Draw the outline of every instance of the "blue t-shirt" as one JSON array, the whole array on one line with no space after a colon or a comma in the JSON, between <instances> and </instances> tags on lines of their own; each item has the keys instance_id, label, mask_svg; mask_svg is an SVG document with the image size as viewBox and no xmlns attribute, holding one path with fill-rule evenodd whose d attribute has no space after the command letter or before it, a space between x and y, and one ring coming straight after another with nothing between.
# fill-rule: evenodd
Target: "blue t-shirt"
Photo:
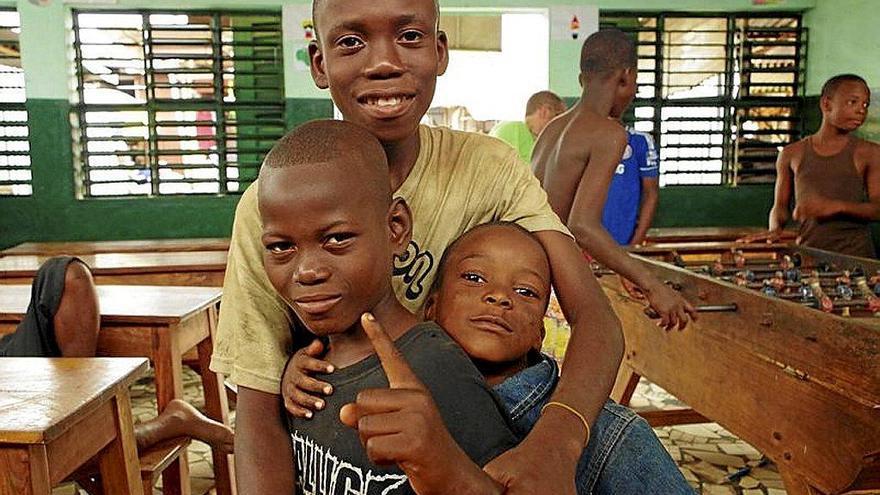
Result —
<instances>
[{"instance_id":1,"label":"blue t-shirt","mask_svg":"<svg viewBox=\"0 0 880 495\"><path fill-rule=\"evenodd\" d=\"M618 166L610 185L602 217L602 224L616 242L622 245L626 245L630 243L636 228L641 196L641 182L643 178L653 178L659 176L658 156L654 146L653 140L649 134L627 129L628 135L628 143L621 162Z\"/></svg>"}]
</instances>

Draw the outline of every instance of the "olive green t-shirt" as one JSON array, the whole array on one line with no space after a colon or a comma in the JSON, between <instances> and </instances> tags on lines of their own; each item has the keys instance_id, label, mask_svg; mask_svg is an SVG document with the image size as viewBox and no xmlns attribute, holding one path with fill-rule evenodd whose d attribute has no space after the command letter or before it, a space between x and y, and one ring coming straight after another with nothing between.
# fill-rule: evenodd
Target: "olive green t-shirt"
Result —
<instances>
[{"instance_id":1,"label":"olive green t-shirt","mask_svg":"<svg viewBox=\"0 0 880 495\"><path fill-rule=\"evenodd\" d=\"M525 122L519 121L503 121L494 126L490 131L490 135L498 138L507 143L517 150L520 158L526 163L530 163L535 143L535 139Z\"/></svg>"},{"instance_id":2,"label":"olive green t-shirt","mask_svg":"<svg viewBox=\"0 0 880 495\"><path fill-rule=\"evenodd\" d=\"M438 261L449 244L473 226L491 221L513 221L531 231L553 230L571 235L550 208L546 195L527 165L520 160L514 150L497 140L478 134L420 126L420 152L412 171L394 195L405 199L412 211L413 225L412 239L405 255L395 260L392 285L398 298L404 306L414 313L420 312L435 274ZM257 201L258 180L245 191L236 209L211 370L224 374L236 384L269 393L278 393L284 366L293 347L291 328L293 317L292 311L270 284L262 263L261 224Z\"/></svg>"}]
</instances>

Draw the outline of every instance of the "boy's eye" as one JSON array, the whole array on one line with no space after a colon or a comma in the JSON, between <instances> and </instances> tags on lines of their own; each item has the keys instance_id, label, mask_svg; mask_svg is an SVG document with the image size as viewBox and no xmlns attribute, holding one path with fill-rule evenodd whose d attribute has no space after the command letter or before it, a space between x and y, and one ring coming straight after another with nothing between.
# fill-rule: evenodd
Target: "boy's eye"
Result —
<instances>
[{"instance_id":1,"label":"boy's eye","mask_svg":"<svg viewBox=\"0 0 880 495\"><path fill-rule=\"evenodd\" d=\"M524 287L519 287L514 290L519 294L525 297L538 299L536 298L540 298L537 292L531 289Z\"/></svg>"},{"instance_id":2,"label":"boy's eye","mask_svg":"<svg viewBox=\"0 0 880 495\"><path fill-rule=\"evenodd\" d=\"M334 247L338 247L344 244L355 236L353 233L336 233L327 236L325 243L329 246Z\"/></svg>"},{"instance_id":3,"label":"boy's eye","mask_svg":"<svg viewBox=\"0 0 880 495\"><path fill-rule=\"evenodd\" d=\"M464 279L470 282L477 283L484 283L485 279L478 274L471 272L465 272L460 276Z\"/></svg>"},{"instance_id":4,"label":"boy's eye","mask_svg":"<svg viewBox=\"0 0 880 495\"><path fill-rule=\"evenodd\" d=\"M363 44L363 40L356 36L348 35L349 36L344 36L337 40L337 45L343 48L350 49L359 47Z\"/></svg>"},{"instance_id":5,"label":"boy's eye","mask_svg":"<svg viewBox=\"0 0 880 495\"><path fill-rule=\"evenodd\" d=\"M266 248L270 253L275 254L283 254L291 252L295 249L294 243L286 242L275 242L266 246Z\"/></svg>"},{"instance_id":6,"label":"boy's eye","mask_svg":"<svg viewBox=\"0 0 880 495\"><path fill-rule=\"evenodd\" d=\"M419 41L424 38L424 34L419 31L415 30L406 30L400 37L401 40L405 42L415 42Z\"/></svg>"}]
</instances>

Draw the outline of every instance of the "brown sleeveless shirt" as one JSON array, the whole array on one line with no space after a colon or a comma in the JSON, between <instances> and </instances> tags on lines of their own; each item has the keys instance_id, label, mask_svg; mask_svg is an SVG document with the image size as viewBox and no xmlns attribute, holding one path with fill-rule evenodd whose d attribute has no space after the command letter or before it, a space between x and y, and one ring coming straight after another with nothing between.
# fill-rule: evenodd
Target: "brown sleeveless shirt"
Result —
<instances>
[{"instance_id":1,"label":"brown sleeveless shirt","mask_svg":"<svg viewBox=\"0 0 880 495\"><path fill-rule=\"evenodd\" d=\"M806 141L803 159L794 178L795 200L800 200L816 194L827 198L852 202L867 202L867 196L863 179L859 174L854 161L854 154L858 139L850 137L846 146L837 154L830 156L820 156L814 151L811 135ZM806 219L801 222L797 243L808 246L855 256L875 258L875 251L868 222L848 216L837 216L827 219Z\"/></svg>"}]
</instances>

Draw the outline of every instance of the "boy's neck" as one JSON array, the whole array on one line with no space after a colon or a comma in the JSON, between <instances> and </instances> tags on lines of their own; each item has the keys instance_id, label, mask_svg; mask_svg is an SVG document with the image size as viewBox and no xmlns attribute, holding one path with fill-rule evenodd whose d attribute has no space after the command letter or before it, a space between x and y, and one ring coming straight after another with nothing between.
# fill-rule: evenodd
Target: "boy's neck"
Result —
<instances>
[{"instance_id":1,"label":"boy's neck","mask_svg":"<svg viewBox=\"0 0 880 495\"><path fill-rule=\"evenodd\" d=\"M475 365L484 377L486 383L490 386L494 386L500 383L528 367L528 356L523 356L522 358L514 361L501 363L478 360L474 360Z\"/></svg>"},{"instance_id":2,"label":"boy's neck","mask_svg":"<svg viewBox=\"0 0 880 495\"><path fill-rule=\"evenodd\" d=\"M363 329L358 318L358 322L346 331L342 333L330 335L329 340L330 344L326 357L328 361L332 362L340 369L354 364L375 353L375 351L369 339ZM369 310L394 342L420 321L399 303L393 291L389 286L385 297L373 308Z\"/></svg>"},{"instance_id":3,"label":"boy's neck","mask_svg":"<svg viewBox=\"0 0 880 495\"><path fill-rule=\"evenodd\" d=\"M610 117L613 106L614 98L613 91L609 88L599 85L585 87L580 99L576 106L594 113L602 117Z\"/></svg>"},{"instance_id":4,"label":"boy's neck","mask_svg":"<svg viewBox=\"0 0 880 495\"><path fill-rule=\"evenodd\" d=\"M819 141L825 143L833 142L848 137L851 131L839 128L831 124L827 120L823 119L820 129L814 134L814 141L818 140Z\"/></svg>"},{"instance_id":5,"label":"boy's neck","mask_svg":"<svg viewBox=\"0 0 880 495\"><path fill-rule=\"evenodd\" d=\"M401 141L393 142L386 142L382 143L385 150L389 165L389 169L392 191L396 191L404 182L412 170L420 152L420 133L418 127L414 133Z\"/></svg>"}]
</instances>

